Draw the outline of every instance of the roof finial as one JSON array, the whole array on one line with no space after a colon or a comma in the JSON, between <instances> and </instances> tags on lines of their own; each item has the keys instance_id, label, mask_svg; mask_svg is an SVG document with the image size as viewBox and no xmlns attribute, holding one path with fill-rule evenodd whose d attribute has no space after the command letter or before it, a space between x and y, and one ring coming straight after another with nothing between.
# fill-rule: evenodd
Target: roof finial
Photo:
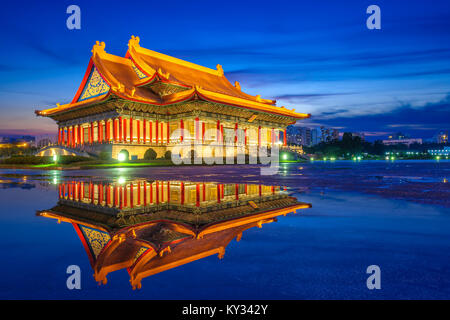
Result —
<instances>
[{"instance_id":1,"label":"roof finial","mask_svg":"<svg viewBox=\"0 0 450 320\"><path fill-rule=\"evenodd\" d=\"M218 72L222 77L224 74L224 72L222 66L219 64L218 63L216 67Z\"/></svg>"},{"instance_id":2,"label":"roof finial","mask_svg":"<svg viewBox=\"0 0 450 320\"><path fill-rule=\"evenodd\" d=\"M239 82L237 81L236 80L234 86L239 90L241 91L241 87Z\"/></svg>"},{"instance_id":3,"label":"roof finial","mask_svg":"<svg viewBox=\"0 0 450 320\"><path fill-rule=\"evenodd\" d=\"M96 44L93 46L92 53L104 52L105 50L105 42L102 42L96 41Z\"/></svg>"},{"instance_id":4,"label":"roof finial","mask_svg":"<svg viewBox=\"0 0 450 320\"><path fill-rule=\"evenodd\" d=\"M128 45L129 47L133 47L134 46L139 47L140 38L137 36L132 35L130 41L129 39Z\"/></svg>"}]
</instances>

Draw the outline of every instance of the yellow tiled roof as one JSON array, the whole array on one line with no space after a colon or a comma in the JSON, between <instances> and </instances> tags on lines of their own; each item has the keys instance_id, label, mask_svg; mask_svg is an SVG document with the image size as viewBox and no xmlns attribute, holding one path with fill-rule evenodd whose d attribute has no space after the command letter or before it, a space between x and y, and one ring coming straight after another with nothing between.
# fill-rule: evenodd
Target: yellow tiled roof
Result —
<instances>
[{"instance_id":1,"label":"yellow tiled roof","mask_svg":"<svg viewBox=\"0 0 450 320\"><path fill-rule=\"evenodd\" d=\"M139 38L132 36L128 44L128 50L125 57L116 56L105 52L105 44L97 42L93 47L91 59L84 78L74 98L71 103L40 111L35 113L42 116L50 116L76 108L103 101L112 94L127 100L154 105L168 105L189 100L195 95L201 99L208 101L245 108L268 113L300 119L310 117L310 114L300 113L281 107L277 107L274 100L262 99L259 95L253 96L242 92L238 82L233 86L225 77L222 67L218 64L216 70L208 68L176 58L143 48L139 44ZM88 84L93 67L97 71L103 81L103 89L99 95L79 99ZM155 81L160 81L164 83L181 87L184 90L161 97L145 86Z\"/></svg>"}]
</instances>

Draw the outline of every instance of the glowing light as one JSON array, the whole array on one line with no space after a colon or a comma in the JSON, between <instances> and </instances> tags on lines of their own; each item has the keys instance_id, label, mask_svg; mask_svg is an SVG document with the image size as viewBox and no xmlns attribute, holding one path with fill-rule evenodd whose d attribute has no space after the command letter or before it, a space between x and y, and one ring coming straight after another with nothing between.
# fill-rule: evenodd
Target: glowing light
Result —
<instances>
[{"instance_id":1,"label":"glowing light","mask_svg":"<svg viewBox=\"0 0 450 320\"><path fill-rule=\"evenodd\" d=\"M52 158L54 162L57 162L58 158L58 157L55 153Z\"/></svg>"},{"instance_id":2,"label":"glowing light","mask_svg":"<svg viewBox=\"0 0 450 320\"><path fill-rule=\"evenodd\" d=\"M120 184L124 184L125 182L125 178L123 177L119 177L118 182Z\"/></svg>"},{"instance_id":3,"label":"glowing light","mask_svg":"<svg viewBox=\"0 0 450 320\"><path fill-rule=\"evenodd\" d=\"M126 154L121 152L121 153L118 154L118 161L122 162L126 160Z\"/></svg>"},{"instance_id":4,"label":"glowing light","mask_svg":"<svg viewBox=\"0 0 450 320\"><path fill-rule=\"evenodd\" d=\"M389 156L386 156L385 159L388 160L389 160Z\"/></svg>"},{"instance_id":5,"label":"glowing light","mask_svg":"<svg viewBox=\"0 0 450 320\"><path fill-rule=\"evenodd\" d=\"M282 156L283 161L284 160L287 160L288 158L288 156L285 152Z\"/></svg>"}]
</instances>

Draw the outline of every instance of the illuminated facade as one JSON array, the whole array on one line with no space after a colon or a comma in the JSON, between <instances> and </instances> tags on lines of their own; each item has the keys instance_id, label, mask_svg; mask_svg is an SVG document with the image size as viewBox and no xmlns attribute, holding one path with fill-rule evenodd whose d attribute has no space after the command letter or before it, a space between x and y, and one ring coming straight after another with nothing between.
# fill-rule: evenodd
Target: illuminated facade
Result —
<instances>
[{"instance_id":1,"label":"illuminated facade","mask_svg":"<svg viewBox=\"0 0 450 320\"><path fill-rule=\"evenodd\" d=\"M124 58L106 53L104 42L94 45L86 73L73 100L67 104L44 110L37 110L36 115L53 118L58 124L58 144L75 149L97 154L106 152L116 159L123 150L130 158L142 159L148 150L152 149L158 157L162 157L178 143L196 143L203 146L215 144L232 146L235 155L239 152L247 154L249 146L265 146L270 147L276 144L281 146L286 144L286 126L311 115L296 112L283 107L277 107L274 100L270 100L244 93L238 82L233 85L227 80L220 64L214 69L204 67L143 48L139 44L139 38L132 36L128 44L128 50Z\"/></svg>"},{"instance_id":2,"label":"illuminated facade","mask_svg":"<svg viewBox=\"0 0 450 320\"><path fill-rule=\"evenodd\" d=\"M37 212L38 216L56 219L60 221L72 223L88 255L97 282L106 284L108 273L125 268L129 271L132 288L141 288L141 279L169 269L216 254L222 258L229 243L235 238L239 241L244 231L253 227L261 228L263 224L276 221L277 217L311 207L310 204L299 202L279 187L247 184L226 184L173 181L150 181L142 179L131 181L117 181L110 183L97 183L81 181L73 181L59 184L59 200L57 205L51 209Z\"/></svg>"}]
</instances>

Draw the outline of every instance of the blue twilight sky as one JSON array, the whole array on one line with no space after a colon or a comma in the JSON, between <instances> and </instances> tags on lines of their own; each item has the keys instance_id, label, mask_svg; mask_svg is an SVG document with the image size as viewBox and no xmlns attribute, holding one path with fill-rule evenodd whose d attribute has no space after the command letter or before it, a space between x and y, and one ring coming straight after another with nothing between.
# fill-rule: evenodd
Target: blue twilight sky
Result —
<instances>
[{"instance_id":1,"label":"blue twilight sky","mask_svg":"<svg viewBox=\"0 0 450 320\"><path fill-rule=\"evenodd\" d=\"M1 3L0 28L2 46L0 66L0 134L55 132L57 127L51 119L35 118L33 110L71 101L80 83L89 60L92 46L97 40L106 42L106 52L124 56L131 34L141 36L141 46L213 68L220 63L230 81L239 80L244 91L264 97L277 99L277 104L312 114L312 118L299 124L332 126L344 131L364 131L373 139L385 137L388 133L402 131L416 137L431 137L437 130L450 128L450 1L404 1L400 0L310 1L228 1L152 1L82 1L10 1ZM71 3L81 7L81 30L67 30L66 25L66 9ZM366 25L366 8L374 3L381 8L381 30L367 30Z\"/></svg>"}]
</instances>

